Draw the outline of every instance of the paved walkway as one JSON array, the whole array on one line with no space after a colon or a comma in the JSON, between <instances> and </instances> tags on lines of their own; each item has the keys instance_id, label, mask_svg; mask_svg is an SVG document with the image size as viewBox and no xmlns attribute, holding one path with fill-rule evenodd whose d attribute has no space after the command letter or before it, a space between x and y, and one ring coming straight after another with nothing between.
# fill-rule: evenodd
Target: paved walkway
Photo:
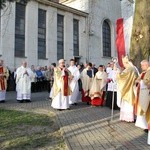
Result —
<instances>
[{"instance_id":1,"label":"paved walkway","mask_svg":"<svg viewBox=\"0 0 150 150\"><path fill-rule=\"evenodd\" d=\"M45 92L36 93L32 94L32 103L17 103L15 99L15 92L7 92L7 103L3 104L0 104L0 108L14 109L27 111L38 112L38 113L43 112L48 113L46 112L53 111L57 116L59 125L66 142L67 146L69 150L149 150L150 148L147 144L147 134L140 129L136 127L133 123L127 123L118 121L119 115L119 110L114 112L115 115L113 123L109 121L111 112L109 108L103 107L91 107L84 104L80 103L76 106L72 106L71 110L63 111L56 111L51 108L51 103L45 99L49 94Z\"/></svg>"}]
</instances>

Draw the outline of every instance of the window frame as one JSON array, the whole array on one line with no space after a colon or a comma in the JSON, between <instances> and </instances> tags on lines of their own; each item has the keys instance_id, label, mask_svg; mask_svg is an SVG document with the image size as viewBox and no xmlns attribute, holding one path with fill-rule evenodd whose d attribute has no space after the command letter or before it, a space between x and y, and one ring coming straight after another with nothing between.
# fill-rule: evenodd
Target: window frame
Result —
<instances>
[{"instance_id":1,"label":"window frame","mask_svg":"<svg viewBox=\"0 0 150 150\"><path fill-rule=\"evenodd\" d=\"M57 14L57 60L62 59L64 59L64 16L60 14Z\"/></svg>"},{"instance_id":2,"label":"window frame","mask_svg":"<svg viewBox=\"0 0 150 150\"><path fill-rule=\"evenodd\" d=\"M104 20L102 26L102 41L103 45L102 43L103 47L103 57L107 57L111 58L111 28L109 23L108 20Z\"/></svg>"},{"instance_id":3,"label":"window frame","mask_svg":"<svg viewBox=\"0 0 150 150\"><path fill-rule=\"evenodd\" d=\"M38 11L38 59L46 59L46 17L47 13L46 15L46 10L42 9L39 8Z\"/></svg>"},{"instance_id":4,"label":"window frame","mask_svg":"<svg viewBox=\"0 0 150 150\"><path fill-rule=\"evenodd\" d=\"M15 18L15 51L14 53L15 57L25 57L25 29L26 13L26 3L23 3L22 1L20 2L16 2ZM19 48L22 43L22 45L22 49ZM22 39L22 42L21 41L20 39ZM22 22L20 21L23 20Z\"/></svg>"},{"instance_id":5,"label":"window frame","mask_svg":"<svg viewBox=\"0 0 150 150\"><path fill-rule=\"evenodd\" d=\"M74 56L79 56L79 20L75 19L73 19L73 52Z\"/></svg>"}]
</instances>

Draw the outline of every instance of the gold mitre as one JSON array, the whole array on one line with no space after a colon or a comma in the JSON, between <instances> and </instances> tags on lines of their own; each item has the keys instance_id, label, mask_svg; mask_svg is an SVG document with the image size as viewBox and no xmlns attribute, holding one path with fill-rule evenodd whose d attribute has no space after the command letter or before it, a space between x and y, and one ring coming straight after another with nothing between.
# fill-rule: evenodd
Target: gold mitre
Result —
<instances>
[{"instance_id":1,"label":"gold mitre","mask_svg":"<svg viewBox=\"0 0 150 150\"><path fill-rule=\"evenodd\" d=\"M122 56L122 62L125 63L129 63L129 58L127 54L126 56Z\"/></svg>"}]
</instances>

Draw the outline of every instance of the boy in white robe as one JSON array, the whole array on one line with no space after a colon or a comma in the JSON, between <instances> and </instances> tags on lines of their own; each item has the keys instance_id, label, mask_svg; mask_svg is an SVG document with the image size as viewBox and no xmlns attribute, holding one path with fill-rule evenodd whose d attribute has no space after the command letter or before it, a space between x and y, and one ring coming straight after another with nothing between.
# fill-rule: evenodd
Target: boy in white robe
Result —
<instances>
[{"instance_id":1,"label":"boy in white robe","mask_svg":"<svg viewBox=\"0 0 150 150\"><path fill-rule=\"evenodd\" d=\"M70 67L68 69L71 73L73 77L73 78L70 83L70 86L72 93L69 98L69 104L76 105L78 100L79 99L77 99L79 94L79 90L78 81L80 77L80 73L79 70L75 65L75 61L76 60L72 59L70 61Z\"/></svg>"}]
</instances>

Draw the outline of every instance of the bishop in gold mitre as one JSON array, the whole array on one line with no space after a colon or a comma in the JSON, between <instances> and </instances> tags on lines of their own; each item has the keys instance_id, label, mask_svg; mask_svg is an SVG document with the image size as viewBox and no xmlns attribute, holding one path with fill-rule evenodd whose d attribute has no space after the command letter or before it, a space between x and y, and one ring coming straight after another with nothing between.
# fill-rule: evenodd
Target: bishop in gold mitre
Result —
<instances>
[{"instance_id":1,"label":"bishop in gold mitre","mask_svg":"<svg viewBox=\"0 0 150 150\"><path fill-rule=\"evenodd\" d=\"M120 120L128 122L133 122L134 120L134 111L135 95L134 91L135 87L135 81L137 77L137 73L134 66L133 65L129 60L128 56L126 56L122 58L122 61L125 69L121 72L117 74L117 77L118 91L116 92L120 93Z\"/></svg>"}]
</instances>

